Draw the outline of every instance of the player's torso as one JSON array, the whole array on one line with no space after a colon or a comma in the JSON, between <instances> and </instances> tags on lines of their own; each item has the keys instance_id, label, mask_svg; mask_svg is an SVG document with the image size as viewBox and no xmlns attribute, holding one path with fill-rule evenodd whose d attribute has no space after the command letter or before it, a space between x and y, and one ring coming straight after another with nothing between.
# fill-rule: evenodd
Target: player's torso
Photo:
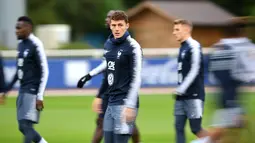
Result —
<instances>
[{"instance_id":1,"label":"player's torso","mask_svg":"<svg viewBox=\"0 0 255 143\"><path fill-rule=\"evenodd\" d=\"M122 104L124 98L126 98L127 93L130 86L131 78L132 62L131 58L132 50L130 46L130 43L126 41L126 42L123 43L118 45L110 44L106 44L104 48L108 50L107 51L104 55L105 58L107 63L106 76L108 84L108 87L106 92L110 97L109 101L113 103L113 102L117 104Z\"/></svg>"},{"instance_id":2,"label":"player's torso","mask_svg":"<svg viewBox=\"0 0 255 143\"><path fill-rule=\"evenodd\" d=\"M191 70L192 62L192 50L190 46L186 43L182 45L179 51L178 60L178 84L181 84L188 75L188 74ZM199 98L203 100L204 100L204 70L203 59L203 55L201 51L200 54L200 58L199 69L198 73L195 78L195 79L191 84L187 90L185 94L189 95L184 98L191 99L195 99Z\"/></svg>"},{"instance_id":3,"label":"player's torso","mask_svg":"<svg viewBox=\"0 0 255 143\"><path fill-rule=\"evenodd\" d=\"M39 90L37 88L37 85L39 85L40 79L40 66L38 62L38 60L36 56L36 46L29 40L24 40L20 42L18 46L17 64L17 68L18 80L19 78L21 88L29 88L29 90L35 91Z\"/></svg>"}]
</instances>

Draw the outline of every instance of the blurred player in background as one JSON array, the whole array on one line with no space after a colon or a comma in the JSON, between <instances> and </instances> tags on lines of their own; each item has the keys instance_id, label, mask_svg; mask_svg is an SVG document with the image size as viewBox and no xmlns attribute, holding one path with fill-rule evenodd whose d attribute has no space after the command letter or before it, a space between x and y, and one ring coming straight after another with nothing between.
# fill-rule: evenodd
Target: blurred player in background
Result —
<instances>
[{"instance_id":1,"label":"blurred player in background","mask_svg":"<svg viewBox=\"0 0 255 143\"><path fill-rule=\"evenodd\" d=\"M6 86L5 81L4 71L3 66L3 59L0 53L0 93L4 93L5 91ZM4 99L0 98L0 104L4 102Z\"/></svg>"},{"instance_id":2,"label":"blurred player in background","mask_svg":"<svg viewBox=\"0 0 255 143\"><path fill-rule=\"evenodd\" d=\"M102 84L97 96L95 97L99 97L101 96L103 100L102 99L101 111L99 111L98 117L96 121L97 126L94 135L92 142L93 143L100 143L103 137L103 123L104 115L107 109L109 96L105 93L108 87L108 84L106 79L105 79L106 77L107 79L105 70L103 68L103 63L104 65L103 61L100 65L91 71L86 75L80 79L77 85L78 88L82 88L85 83L93 77L101 73L103 73L103 77ZM140 135L136 125L135 125L132 136L133 143L140 143ZM110 18L111 16L114 12L114 10L110 10L107 14L106 21L105 20L107 29L111 30L110 27ZM97 98L95 98L92 105L93 107L91 108L95 109L98 108L93 106L97 106L101 99ZM97 110L96 112L98 112Z\"/></svg>"},{"instance_id":3,"label":"blurred player in background","mask_svg":"<svg viewBox=\"0 0 255 143\"><path fill-rule=\"evenodd\" d=\"M214 130L210 131L208 137L191 142L193 143L214 143L221 140L224 136L227 130L225 129L236 129L244 127L244 119L245 115L243 109L240 104L240 98L239 87L244 83L248 83L255 80L255 46L248 38L244 37L244 29L246 26L245 20L239 19L234 19L228 22L228 26L224 29L224 34L227 36L214 45L215 51L211 54L210 59L210 71L215 78L218 86L220 90L219 106L219 110L216 111L214 119L214 122L212 126ZM235 140L230 141L234 142Z\"/></svg>"},{"instance_id":4,"label":"blurred player in background","mask_svg":"<svg viewBox=\"0 0 255 143\"><path fill-rule=\"evenodd\" d=\"M186 20L180 19L174 21L173 34L176 38L181 44L178 59L178 82L179 86L175 91L174 95L176 99L175 106L175 112L174 110L175 118L176 143L185 143L186 141L185 132L185 128L186 120L189 119L190 126L192 133L198 137L206 136L207 132L203 130L201 126L202 120L204 101L205 97L204 84L204 67L202 49L199 43L191 37L192 29L192 23Z\"/></svg>"},{"instance_id":5,"label":"blurred player in background","mask_svg":"<svg viewBox=\"0 0 255 143\"><path fill-rule=\"evenodd\" d=\"M9 90L11 89L18 79L20 83L20 87L18 95L16 104L17 110L17 116L18 124L20 132L24 135L24 143L32 143L30 142L39 143L48 143L41 136L33 127L33 125L39 123L39 115L44 107L43 102L43 97L48 78L48 65L46 56L44 50L43 43L32 33L33 27L33 22L29 17L23 16L18 18L16 26L16 34L19 41L18 47L17 49L18 53L17 58L17 70L13 79L11 83L8 85L4 95L0 98L2 98L2 100Z\"/></svg>"}]
</instances>

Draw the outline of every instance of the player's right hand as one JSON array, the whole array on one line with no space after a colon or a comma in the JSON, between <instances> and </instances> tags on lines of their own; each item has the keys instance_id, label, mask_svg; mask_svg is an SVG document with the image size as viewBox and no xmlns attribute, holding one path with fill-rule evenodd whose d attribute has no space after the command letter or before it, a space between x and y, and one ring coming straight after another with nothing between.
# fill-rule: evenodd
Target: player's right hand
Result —
<instances>
[{"instance_id":1,"label":"player's right hand","mask_svg":"<svg viewBox=\"0 0 255 143\"><path fill-rule=\"evenodd\" d=\"M42 111L44 107L43 101L41 100L37 100L36 103L36 108L38 111Z\"/></svg>"},{"instance_id":2,"label":"player's right hand","mask_svg":"<svg viewBox=\"0 0 255 143\"><path fill-rule=\"evenodd\" d=\"M88 74L86 75L81 78L80 79L77 84L77 88L82 88L86 82L90 80L92 77Z\"/></svg>"},{"instance_id":3,"label":"player's right hand","mask_svg":"<svg viewBox=\"0 0 255 143\"><path fill-rule=\"evenodd\" d=\"M98 113L102 113L102 99L97 97L97 99L96 97L92 103L92 110L97 113L100 114Z\"/></svg>"}]
</instances>

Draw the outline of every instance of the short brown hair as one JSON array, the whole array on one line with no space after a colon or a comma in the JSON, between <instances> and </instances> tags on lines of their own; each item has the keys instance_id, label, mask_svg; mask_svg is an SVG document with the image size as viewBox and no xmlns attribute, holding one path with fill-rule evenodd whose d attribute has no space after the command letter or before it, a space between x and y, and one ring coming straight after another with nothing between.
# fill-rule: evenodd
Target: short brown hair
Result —
<instances>
[{"instance_id":1,"label":"short brown hair","mask_svg":"<svg viewBox=\"0 0 255 143\"><path fill-rule=\"evenodd\" d=\"M110 19L113 20L117 21L120 20L124 20L127 24L128 22L128 17L126 13L123 11L117 10L112 14Z\"/></svg>"},{"instance_id":2,"label":"short brown hair","mask_svg":"<svg viewBox=\"0 0 255 143\"><path fill-rule=\"evenodd\" d=\"M228 20L227 19L227 23L224 29L224 31L227 37L228 36L241 36L243 33L247 25L247 21L245 19L239 18L232 18Z\"/></svg>"},{"instance_id":3,"label":"short brown hair","mask_svg":"<svg viewBox=\"0 0 255 143\"><path fill-rule=\"evenodd\" d=\"M179 25L177 24L186 25L192 28L193 26L193 25L190 21L183 19L176 19L178 20L174 20L174 25Z\"/></svg>"}]
</instances>

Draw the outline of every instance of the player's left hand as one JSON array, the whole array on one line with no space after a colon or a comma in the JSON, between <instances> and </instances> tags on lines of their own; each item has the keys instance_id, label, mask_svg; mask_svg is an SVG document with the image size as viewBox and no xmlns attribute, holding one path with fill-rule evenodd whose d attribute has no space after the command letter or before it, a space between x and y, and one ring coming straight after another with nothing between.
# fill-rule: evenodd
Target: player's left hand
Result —
<instances>
[{"instance_id":1,"label":"player's left hand","mask_svg":"<svg viewBox=\"0 0 255 143\"><path fill-rule=\"evenodd\" d=\"M37 100L36 103L36 108L38 111L42 111L44 107L43 102L42 100Z\"/></svg>"},{"instance_id":2,"label":"player's left hand","mask_svg":"<svg viewBox=\"0 0 255 143\"><path fill-rule=\"evenodd\" d=\"M131 122L135 120L136 116L136 112L135 108L132 108L126 107L123 109L123 113L122 120L124 122Z\"/></svg>"},{"instance_id":3,"label":"player's left hand","mask_svg":"<svg viewBox=\"0 0 255 143\"><path fill-rule=\"evenodd\" d=\"M176 96L180 96L183 95L175 90L172 95L174 100L175 99L178 97Z\"/></svg>"},{"instance_id":4,"label":"player's left hand","mask_svg":"<svg viewBox=\"0 0 255 143\"><path fill-rule=\"evenodd\" d=\"M172 98L175 99L176 99L178 95L174 92L172 94Z\"/></svg>"}]
</instances>

